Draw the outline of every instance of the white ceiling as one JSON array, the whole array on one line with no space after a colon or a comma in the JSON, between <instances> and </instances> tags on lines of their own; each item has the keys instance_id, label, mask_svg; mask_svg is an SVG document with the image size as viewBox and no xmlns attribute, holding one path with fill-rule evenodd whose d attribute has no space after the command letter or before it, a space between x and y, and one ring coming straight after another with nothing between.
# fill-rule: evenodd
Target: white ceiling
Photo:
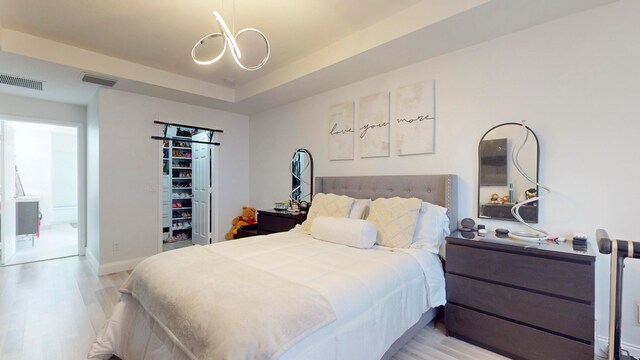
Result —
<instances>
[{"instance_id":1,"label":"white ceiling","mask_svg":"<svg viewBox=\"0 0 640 360\"><path fill-rule=\"evenodd\" d=\"M612 1L608 0L340 0L235 0L222 1L131 0L126 2L113 0L0 0L0 73L45 81L45 91L37 92L0 85L0 91L78 104L86 104L97 88L79 81L81 71L107 75L119 80L115 88L183 102L249 114L452 51ZM190 51L196 41L206 34L217 31L212 10L218 10L230 26L235 22L235 32L246 27L255 27L267 35L271 44L271 56L265 68L251 72L239 69L227 53L223 61L210 66L199 66L191 60ZM234 85L225 84L225 79L233 79Z\"/></svg>"}]
</instances>

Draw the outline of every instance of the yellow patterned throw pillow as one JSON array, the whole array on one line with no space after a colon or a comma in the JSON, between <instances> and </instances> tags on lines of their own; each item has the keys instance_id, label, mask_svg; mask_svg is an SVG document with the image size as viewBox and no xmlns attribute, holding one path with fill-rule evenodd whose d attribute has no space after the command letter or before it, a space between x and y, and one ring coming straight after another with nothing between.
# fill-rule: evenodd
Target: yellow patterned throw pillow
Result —
<instances>
[{"instance_id":1,"label":"yellow patterned throw pillow","mask_svg":"<svg viewBox=\"0 0 640 360\"><path fill-rule=\"evenodd\" d=\"M367 220L373 223L377 230L377 236L376 243L381 246L400 248L406 248L410 247L417 222L419 211L421 207L422 201L416 198L407 198L394 197L392 198L382 198L374 200L371 204L370 208L370 212Z\"/></svg>"},{"instance_id":2,"label":"yellow patterned throw pillow","mask_svg":"<svg viewBox=\"0 0 640 360\"><path fill-rule=\"evenodd\" d=\"M319 216L337 217L348 218L352 206L354 202L354 199L347 196L341 195L318 193L314 197L306 219L302 225L302 230L307 233L311 233L311 226L315 218Z\"/></svg>"}]
</instances>

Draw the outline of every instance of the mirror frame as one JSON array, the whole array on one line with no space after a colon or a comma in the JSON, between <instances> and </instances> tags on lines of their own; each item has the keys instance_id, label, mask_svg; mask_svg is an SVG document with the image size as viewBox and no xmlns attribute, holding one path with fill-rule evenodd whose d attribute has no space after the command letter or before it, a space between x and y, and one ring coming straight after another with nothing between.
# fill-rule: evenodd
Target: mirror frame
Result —
<instances>
[{"instance_id":1,"label":"mirror frame","mask_svg":"<svg viewBox=\"0 0 640 360\"><path fill-rule=\"evenodd\" d=\"M490 132L500 127L508 125L514 125L519 127L523 127L522 123L509 122L507 123L502 123L495 126L485 132L478 143L477 154L477 163L478 167L477 180L477 214L478 218L487 219L518 222L518 220L514 218L504 218L487 216L481 214L481 201L480 197L481 193L480 189L481 171L481 158L480 149L482 142ZM535 179L539 184L540 156L540 146L538 138L534 131L529 127L524 125L535 140L536 152L535 173ZM539 204L536 207L536 220L534 221L524 220L528 223L538 223L540 214L540 209ZM513 165L511 157L511 151L507 153L508 159L508 164ZM530 184L535 186L536 190L539 191L539 187L534 184ZM532 177L531 174L527 174Z\"/></svg>"},{"instance_id":2,"label":"mirror frame","mask_svg":"<svg viewBox=\"0 0 640 360\"><path fill-rule=\"evenodd\" d=\"M295 150L293 155L291 159L290 170L292 177L292 183L291 190L289 198L292 200L306 201L311 204L311 199L313 195L313 181L314 177L313 170L314 166L313 162L313 158L310 151L304 148L300 148ZM293 198L293 191L297 186L296 181L297 181L296 177L293 172L293 163L296 159L299 153L308 155L309 161L309 166L307 170L310 171L309 194L309 200L304 200L305 194L301 194L300 198L296 199ZM302 169L297 169L301 172L296 175L300 178L302 175Z\"/></svg>"}]
</instances>

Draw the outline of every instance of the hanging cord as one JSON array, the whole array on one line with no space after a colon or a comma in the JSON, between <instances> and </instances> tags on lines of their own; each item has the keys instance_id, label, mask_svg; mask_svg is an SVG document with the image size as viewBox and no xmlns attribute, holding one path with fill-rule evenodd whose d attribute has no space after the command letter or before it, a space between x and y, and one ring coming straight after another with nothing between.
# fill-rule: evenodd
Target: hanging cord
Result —
<instances>
[{"instance_id":1,"label":"hanging cord","mask_svg":"<svg viewBox=\"0 0 640 360\"><path fill-rule=\"evenodd\" d=\"M519 212L520 208L521 207L527 204L535 202L544 197L543 195L539 195L540 191L538 189L538 196L528 199L513 206L511 209L512 214L520 223L533 230L537 233L517 232L510 233L514 239L526 240L529 238L540 239L548 236L547 232L539 228L533 226L524 221ZM529 176L522 167L519 162L519 157L520 151L524 148L529 136L529 132L524 120L522 122L522 128L519 145L514 147L511 154L513 164L521 175L526 179L540 188L544 189L547 193L545 196L551 193L551 189L541 184Z\"/></svg>"}]
</instances>

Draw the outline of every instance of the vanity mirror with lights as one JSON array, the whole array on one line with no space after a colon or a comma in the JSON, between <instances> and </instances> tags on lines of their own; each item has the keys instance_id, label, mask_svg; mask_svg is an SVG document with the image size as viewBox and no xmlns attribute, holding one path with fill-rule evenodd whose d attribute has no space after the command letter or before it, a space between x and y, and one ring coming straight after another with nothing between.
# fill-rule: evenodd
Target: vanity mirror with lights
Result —
<instances>
[{"instance_id":1,"label":"vanity mirror with lights","mask_svg":"<svg viewBox=\"0 0 640 360\"><path fill-rule=\"evenodd\" d=\"M523 132L523 125L518 123L505 123L494 127L485 133L480 141L478 149L478 217L482 218L517 221L511 213L511 208L517 203L536 196L539 190L537 186L525 178L517 169L512 160L514 147L522 142ZM518 156L521 169L530 177L538 183L539 157L539 145L537 135L527 126L528 135L527 140L519 152ZM537 201L520 207L520 216L528 223L538 223L539 208Z\"/></svg>"}]
</instances>

